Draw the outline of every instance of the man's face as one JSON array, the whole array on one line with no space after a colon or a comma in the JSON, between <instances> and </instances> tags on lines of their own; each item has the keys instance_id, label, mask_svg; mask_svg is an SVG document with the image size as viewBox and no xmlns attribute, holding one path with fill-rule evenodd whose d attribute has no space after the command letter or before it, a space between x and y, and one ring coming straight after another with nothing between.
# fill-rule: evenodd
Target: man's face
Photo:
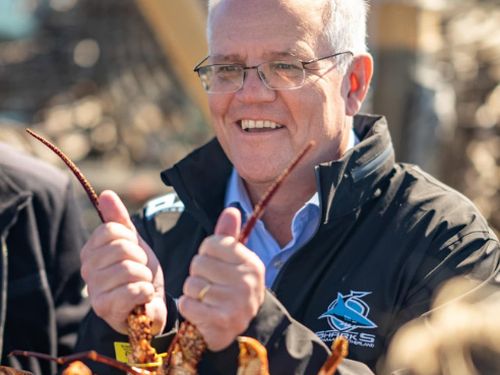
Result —
<instances>
[{"instance_id":1,"label":"man's face","mask_svg":"<svg viewBox=\"0 0 500 375\"><path fill-rule=\"evenodd\" d=\"M277 91L267 88L259 78L255 70L248 71L243 87L235 93L209 94L209 103L215 132L223 148L240 175L250 184L265 184L273 181L304 146L312 139L317 145L296 170L295 175L310 178L314 175L312 166L320 162L335 159L342 155L349 132L345 122L345 98L347 87L341 74L331 67L335 65L335 59L328 59L322 62L323 69L306 75L305 85L298 89ZM323 29L320 1L306 0L271 1L267 0L223 0L213 11L210 45L210 63L240 63L250 67L264 62L287 59L289 53L304 61L338 52L320 41ZM244 125L265 127L242 130Z\"/></svg>"}]
</instances>

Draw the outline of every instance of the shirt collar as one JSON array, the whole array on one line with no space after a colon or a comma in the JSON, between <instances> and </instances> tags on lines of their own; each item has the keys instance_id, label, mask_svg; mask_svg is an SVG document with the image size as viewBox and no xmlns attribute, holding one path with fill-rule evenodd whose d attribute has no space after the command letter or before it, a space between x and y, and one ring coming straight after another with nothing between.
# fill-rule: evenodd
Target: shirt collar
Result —
<instances>
[{"instance_id":1,"label":"shirt collar","mask_svg":"<svg viewBox=\"0 0 500 375\"><path fill-rule=\"evenodd\" d=\"M246 189L242 180L237 173L235 168L233 168L228 183L226 192L225 203L225 207L233 206L237 208L241 211L242 215L242 221L245 222L248 215L250 215L253 210L252 205L248 196Z\"/></svg>"}]
</instances>

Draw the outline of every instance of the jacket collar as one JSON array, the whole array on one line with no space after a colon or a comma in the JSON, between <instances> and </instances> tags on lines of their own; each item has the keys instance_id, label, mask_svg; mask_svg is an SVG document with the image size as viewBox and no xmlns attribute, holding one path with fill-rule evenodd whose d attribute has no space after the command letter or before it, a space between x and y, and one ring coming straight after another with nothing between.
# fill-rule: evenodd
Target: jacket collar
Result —
<instances>
[{"instance_id":1,"label":"jacket collar","mask_svg":"<svg viewBox=\"0 0 500 375\"><path fill-rule=\"evenodd\" d=\"M386 120L381 116L358 115L354 120L354 129L360 139L360 143L350 150L340 159L317 166L316 171L320 192L322 209L322 222L326 223L334 219L348 214L358 209L366 202L380 195L379 183L392 169L394 165L394 152Z\"/></svg>"},{"instance_id":2,"label":"jacket collar","mask_svg":"<svg viewBox=\"0 0 500 375\"><path fill-rule=\"evenodd\" d=\"M354 118L354 128L361 142L348 151L341 159L321 164L316 167L317 183L320 191L323 223L327 223L333 219L346 215L356 210L369 200L381 194L378 186L380 181L390 172L394 164L394 153L386 121L383 116L373 116L359 115ZM171 168L162 172L161 176L164 183L174 188L179 197L184 203L187 211L197 218L209 233L213 231L216 220L223 208L225 192L232 166L216 139L212 139L209 143L194 151Z\"/></svg>"},{"instance_id":3,"label":"jacket collar","mask_svg":"<svg viewBox=\"0 0 500 375\"><path fill-rule=\"evenodd\" d=\"M173 187L181 200L185 205L185 209L198 219L207 231L208 233L212 233L215 227L215 221L223 209L226 186L232 169L232 165L226 156L217 140L214 138L210 142L194 151L171 168L161 173L161 178L166 185Z\"/></svg>"}]
</instances>

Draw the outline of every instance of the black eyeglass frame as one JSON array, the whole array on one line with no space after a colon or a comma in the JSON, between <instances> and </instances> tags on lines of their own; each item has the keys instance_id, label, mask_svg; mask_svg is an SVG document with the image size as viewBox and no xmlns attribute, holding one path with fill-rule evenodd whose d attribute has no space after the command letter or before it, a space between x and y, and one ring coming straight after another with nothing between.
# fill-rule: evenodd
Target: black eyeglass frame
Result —
<instances>
[{"instance_id":1,"label":"black eyeglass frame","mask_svg":"<svg viewBox=\"0 0 500 375\"><path fill-rule=\"evenodd\" d=\"M258 69L261 65L273 62L274 61L268 61L252 66L246 66L242 64L234 63L223 63L213 64L202 66L202 64L211 56L207 56L197 64L193 69L193 71L200 75L199 70L202 68L216 66L237 66L242 68L243 72L243 83L246 77L246 71L249 70L256 69L260 73ZM297 59L296 61L300 62L304 71L311 70L318 70L321 68L315 69L309 68L307 65L311 64L327 59L336 57L345 54L349 54L354 57L354 53L351 51L344 51L342 52L338 52L333 54L318 58L310 60L304 61ZM298 86L293 88L299 88L305 83L303 82ZM268 87L265 81L261 76L264 84ZM269 87L271 89L275 90L277 89ZM275 61L280 61L279 59ZM241 87L239 89L234 91L238 91Z\"/></svg>"}]
</instances>

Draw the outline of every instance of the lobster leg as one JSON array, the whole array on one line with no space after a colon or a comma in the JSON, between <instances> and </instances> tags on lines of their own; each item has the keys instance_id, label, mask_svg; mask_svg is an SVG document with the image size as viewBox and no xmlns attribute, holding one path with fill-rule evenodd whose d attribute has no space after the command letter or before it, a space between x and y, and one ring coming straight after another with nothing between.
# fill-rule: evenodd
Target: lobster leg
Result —
<instances>
[{"instance_id":1,"label":"lobster leg","mask_svg":"<svg viewBox=\"0 0 500 375\"><path fill-rule=\"evenodd\" d=\"M319 371L318 375L333 375L336 371L339 365L342 361L348 354L348 347L349 343L346 337L339 335L335 340L332 345L332 352L328 359Z\"/></svg>"},{"instance_id":2,"label":"lobster leg","mask_svg":"<svg viewBox=\"0 0 500 375\"><path fill-rule=\"evenodd\" d=\"M239 346L239 363L237 375L269 375L267 352L266 348L257 340L250 337L241 336L237 338Z\"/></svg>"}]
</instances>

